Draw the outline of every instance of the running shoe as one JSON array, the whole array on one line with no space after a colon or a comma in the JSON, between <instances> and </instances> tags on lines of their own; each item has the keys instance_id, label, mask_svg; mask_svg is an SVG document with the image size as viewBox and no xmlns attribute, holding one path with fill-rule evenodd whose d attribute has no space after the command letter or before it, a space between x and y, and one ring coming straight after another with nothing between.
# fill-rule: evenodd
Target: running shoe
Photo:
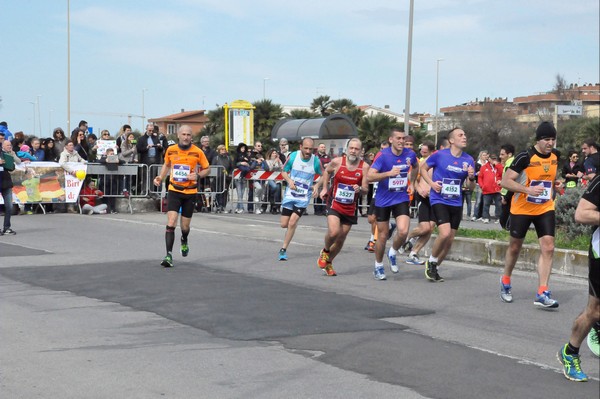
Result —
<instances>
[{"instance_id":1,"label":"running shoe","mask_svg":"<svg viewBox=\"0 0 600 399\"><path fill-rule=\"evenodd\" d=\"M369 252L374 252L375 248L375 242L373 241L369 241L365 247L364 250L367 250Z\"/></svg>"},{"instance_id":2,"label":"running shoe","mask_svg":"<svg viewBox=\"0 0 600 399\"><path fill-rule=\"evenodd\" d=\"M557 354L557 358L559 362L563 365L563 373L567 379L574 381L582 382L588 380L588 376L581 370L580 361L579 355L574 354L569 356L566 352L567 344L565 344L561 350Z\"/></svg>"},{"instance_id":3,"label":"running shoe","mask_svg":"<svg viewBox=\"0 0 600 399\"><path fill-rule=\"evenodd\" d=\"M589 348L594 355L598 357L600 357L599 337L597 331L593 326L587 337L587 344Z\"/></svg>"},{"instance_id":4,"label":"running shoe","mask_svg":"<svg viewBox=\"0 0 600 399\"><path fill-rule=\"evenodd\" d=\"M162 261L161 264L164 267L173 267L173 263L172 256L171 254L167 254Z\"/></svg>"},{"instance_id":5,"label":"running shoe","mask_svg":"<svg viewBox=\"0 0 600 399\"><path fill-rule=\"evenodd\" d=\"M437 269L438 265L436 262L430 262L429 260L424 264L426 265L425 276L429 281L434 282L443 282L444 280L439 274Z\"/></svg>"},{"instance_id":6,"label":"running shoe","mask_svg":"<svg viewBox=\"0 0 600 399\"><path fill-rule=\"evenodd\" d=\"M16 235L16 232L10 228L5 228L2 233L4 234L2 235Z\"/></svg>"},{"instance_id":7,"label":"running shoe","mask_svg":"<svg viewBox=\"0 0 600 399\"><path fill-rule=\"evenodd\" d=\"M421 261L417 254L412 254L414 255L409 255L405 262L408 264L418 265L422 265L426 262L422 260Z\"/></svg>"},{"instance_id":8,"label":"running shoe","mask_svg":"<svg viewBox=\"0 0 600 399\"><path fill-rule=\"evenodd\" d=\"M559 304L556 300L552 299L551 298L551 292L549 291L545 291L540 295L541 294L536 294L536 298L534 302L534 305L539 306L541 306L545 308L558 308Z\"/></svg>"},{"instance_id":9,"label":"running shoe","mask_svg":"<svg viewBox=\"0 0 600 399\"><path fill-rule=\"evenodd\" d=\"M511 285L509 284L504 284L501 279L501 284L500 297L502 301L507 303L511 303L513 302L513 298L511 290Z\"/></svg>"},{"instance_id":10,"label":"running shoe","mask_svg":"<svg viewBox=\"0 0 600 399\"><path fill-rule=\"evenodd\" d=\"M279 252L279 261L287 261L288 257L287 256L286 249L281 248Z\"/></svg>"},{"instance_id":11,"label":"running shoe","mask_svg":"<svg viewBox=\"0 0 600 399\"><path fill-rule=\"evenodd\" d=\"M400 251L402 253L409 252L412 250L413 246L412 239L407 241L401 246Z\"/></svg>"},{"instance_id":12,"label":"running shoe","mask_svg":"<svg viewBox=\"0 0 600 399\"><path fill-rule=\"evenodd\" d=\"M328 263L324 269L326 275L329 276L337 276L337 274L333 268L332 265L332 263Z\"/></svg>"},{"instance_id":13,"label":"running shoe","mask_svg":"<svg viewBox=\"0 0 600 399\"><path fill-rule=\"evenodd\" d=\"M189 253L189 246L187 242L181 242L181 254L183 257L187 257Z\"/></svg>"},{"instance_id":14,"label":"running shoe","mask_svg":"<svg viewBox=\"0 0 600 399\"><path fill-rule=\"evenodd\" d=\"M392 224L389 230L388 239L388 240L392 238L397 226L396 226L395 222L394 224Z\"/></svg>"},{"instance_id":15,"label":"running shoe","mask_svg":"<svg viewBox=\"0 0 600 399\"><path fill-rule=\"evenodd\" d=\"M387 279L385 275L384 268L383 266L376 266L373 273L376 280L385 280Z\"/></svg>"},{"instance_id":16,"label":"running shoe","mask_svg":"<svg viewBox=\"0 0 600 399\"><path fill-rule=\"evenodd\" d=\"M319 258L317 263L319 267L320 268L325 270L328 265L332 265L331 264L329 261L329 252L326 252L322 249L320 253Z\"/></svg>"},{"instance_id":17,"label":"running shoe","mask_svg":"<svg viewBox=\"0 0 600 399\"><path fill-rule=\"evenodd\" d=\"M391 250L392 252L393 248L390 248L389 252L388 250L388 255L387 257L389 262L390 268L393 273L398 273L399 271L399 269L397 265L397 256L395 255L391 255Z\"/></svg>"}]
</instances>

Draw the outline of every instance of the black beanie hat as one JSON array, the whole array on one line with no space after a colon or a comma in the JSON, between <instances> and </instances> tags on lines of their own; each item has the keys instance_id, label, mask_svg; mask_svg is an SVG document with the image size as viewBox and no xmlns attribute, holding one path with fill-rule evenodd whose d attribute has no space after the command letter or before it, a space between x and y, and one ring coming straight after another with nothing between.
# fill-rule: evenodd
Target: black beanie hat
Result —
<instances>
[{"instance_id":1,"label":"black beanie hat","mask_svg":"<svg viewBox=\"0 0 600 399\"><path fill-rule=\"evenodd\" d=\"M536 141L547 138L556 138L557 134L556 130L552 123L545 121L540 124L536 130Z\"/></svg>"}]
</instances>

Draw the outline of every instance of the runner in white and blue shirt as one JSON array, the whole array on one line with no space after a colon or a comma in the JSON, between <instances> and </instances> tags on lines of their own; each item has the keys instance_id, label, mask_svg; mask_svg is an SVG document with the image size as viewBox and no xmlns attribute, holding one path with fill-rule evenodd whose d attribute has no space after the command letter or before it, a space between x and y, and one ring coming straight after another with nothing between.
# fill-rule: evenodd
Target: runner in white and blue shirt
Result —
<instances>
[{"instance_id":1,"label":"runner in white and blue shirt","mask_svg":"<svg viewBox=\"0 0 600 399\"><path fill-rule=\"evenodd\" d=\"M430 203L439 233L433 245L431 256L426 263L425 277L432 282L439 282L444 281L436 269L445 258L452 244L462 218L462 184L468 177L469 181L468 187L475 188L475 163L471 156L463 152L467 145L467 138L465 133L462 129L456 128L449 132L448 139L450 147L432 154L420 167L421 177L431 186L430 197ZM427 173L430 168L434 168L431 176Z\"/></svg>"},{"instance_id":2,"label":"runner in white and blue shirt","mask_svg":"<svg viewBox=\"0 0 600 399\"><path fill-rule=\"evenodd\" d=\"M287 187L282 202L282 208L280 224L282 228L286 229L283 245L279 252L279 260L283 261L287 260L287 249L293 237L298 221L313 197L318 193L317 186L313 183L315 175L322 175L320 159L313 154L314 141L310 138L304 138L298 151L291 153L286 162L283 169L282 176L287 183Z\"/></svg>"},{"instance_id":3,"label":"runner in white and blue shirt","mask_svg":"<svg viewBox=\"0 0 600 399\"><path fill-rule=\"evenodd\" d=\"M374 278L378 280L385 280L386 278L383 266L383 259L387 238L389 234L389 228L390 214L396 220L397 232L392 239L392 246L388 253L388 259L391 271L395 274L399 271L396 260L397 251L406 239L410 223L410 204L409 187L414 187L414 181L416 177L418 161L415 153L410 149L404 147L405 132L393 128L389 136L390 146L380 151L375 158L369 170L368 175L369 182L378 182L374 213L376 217L378 233L378 239L375 245L375 259Z\"/></svg>"}]
</instances>

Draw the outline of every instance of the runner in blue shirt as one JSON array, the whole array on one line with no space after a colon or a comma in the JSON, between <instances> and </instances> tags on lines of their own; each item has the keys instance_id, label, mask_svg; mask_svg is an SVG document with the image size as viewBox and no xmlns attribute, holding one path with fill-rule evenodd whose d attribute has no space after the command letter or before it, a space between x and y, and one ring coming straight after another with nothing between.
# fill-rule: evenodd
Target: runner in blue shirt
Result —
<instances>
[{"instance_id":1,"label":"runner in blue shirt","mask_svg":"<svg viewBox=\"0 0 600 399\"><path fill-rule=\"evenodd\" d=\"M431 186L430 195L430 202L438 229L438 236L434 242L431 255L426 264L425 277L432 282L444 282L443 278L439 274L437 269L446 256L452 244L462 218L462 192L461 188L465 179L469 178L468 188L472 190L475 185L475 166L473 158L462 151L467 147L467 138L465 132L459 128L455 128L447 134L450 147L432 154L420 167L421 177ZM433 173L431 178L427 172L433 167Z\"/></svg>"},{"instance_id":2,"label":"runner in blue shirt","mask_svg":"<svg viewBox=\"0 0 600 399\"><path fill-rule=\"evenodd\" d=\"M390 134L389 139L391 146L380 151L374 160L368 173L368 182L378 182L377 194L375 198L375 214L377 222L378 238L375 247L375 259L374 278L378 280L386 280L383 264L383 259L387 239L389 232L390 213L396 221L397 231L388 254L388 258L392 272L397 274L398 270L396 259L397 251L406 239L410 223L409 203L410 199L408 190L414 187L414 181L416 177L418 163L416 154L410 149L404 147L405 132L393 128Z\"/></svg>"},{"instance_id":3,"label":"runner in blue shirt","mask_svg":"<svg viewBox=\"0 0 600 399\"><path fill-rule=\"evenodd\" d=\"M320 159L313 154L314 142L312 138L304 138L298 151L291 153L286 162L283 169L282 175L284 179L288 184L283 197L280 224L282 228L286 229L283 245L279 252L279 261L287 261L287 249L294 235L299 220L306 208L309 204L310 198L314 198L318 192L319 183L313 186L313 183L315 174L322 175Z\"/></svg>"}]
</instances>

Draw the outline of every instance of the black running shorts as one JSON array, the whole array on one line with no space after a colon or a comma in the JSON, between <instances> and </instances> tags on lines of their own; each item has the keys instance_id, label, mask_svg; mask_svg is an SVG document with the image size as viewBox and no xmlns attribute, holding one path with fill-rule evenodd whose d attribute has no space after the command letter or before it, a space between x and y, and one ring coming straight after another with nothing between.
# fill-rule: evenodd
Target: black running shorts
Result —
<instances>
[{"instance_id":1,"label":"black running shorts","mask_svg":"<svg viewBox=\"0 0 600 399\"><path fill-rule=\"evenodd\" d=\"M169 191L167 197L167 211L172 211L179 212L181 209L181 217L191 218L193 214L195 205L196 198L196 194L186 194L174 191Z\"/></svg>"},{"instance_id":2,"label":"black running shorts","mask_svg":"<svg viewBox=\"0 0 600 399\"><path fill-rule=\"evenodd\" d=\"M517 239L524 239L531 223L533 223L537 234L538 239L544 236L555 236L555 211L549 211L540 215L516 215L511 213L510 218L510 236Z\"/></svg>"},{"instance_id":3,"label":"black running shorts","mask_svg":"<svg viewBox=\"0 0 600 399\"><path fill-rule=\"evenodd\" d=\"M436 222L430 204L429 197L422 197L416 191L415 196L415 201L418 205L418 223L429 222L431 221Z\"/></svg>"},{"instance_id":4,"label":"black running shorts","mask_svg":"<svg viewBox=\"0 0 600 399\"><path fill-rule=\"evenodd\" d=\"M600 259L593 258L594 256L591 245L590 246L588 256L589 260L588 264L589 270L589 294L597 298L600 298Z\"/></svg>"},{"instance_id":5,"label":"black running shorts","mask_svg":"<svg viewBox=\"0 0 600 399\"><path fill-rule=\"evenodd\" d=\"M403 202L401 203L384 207L375 206L375 210L374 213L376 217L376 222L388 222L390 219L390 213L395 220L398 217L403 215L408 216L410 215L409 208L409 202Z\"/></svg>"},{"instance_id":6,"label":"black running shorts","mask_svg":"<svg viewBox=\"0 0 600 399\"><path fill-rule=\"evenodd\" d=\"M435 222L438 227L443 224L450 223L452 230L458 230L462 218L463 210L463 206L453 206L442 204L435 204L431 206L431 207Z\"/></svg>"},{"instance_id":7,"label":"black running shorts","mask_svg":"<svg viewBox=\"0 0 600 399\"><path fill-rule=\"evenodd\" d=\"M342 214L330 208L328 210L327 217L332 216L339 218L341 224L344 225L356 225L358 219L357 215L350 216Z\"/></svg>"}]
</instances>

